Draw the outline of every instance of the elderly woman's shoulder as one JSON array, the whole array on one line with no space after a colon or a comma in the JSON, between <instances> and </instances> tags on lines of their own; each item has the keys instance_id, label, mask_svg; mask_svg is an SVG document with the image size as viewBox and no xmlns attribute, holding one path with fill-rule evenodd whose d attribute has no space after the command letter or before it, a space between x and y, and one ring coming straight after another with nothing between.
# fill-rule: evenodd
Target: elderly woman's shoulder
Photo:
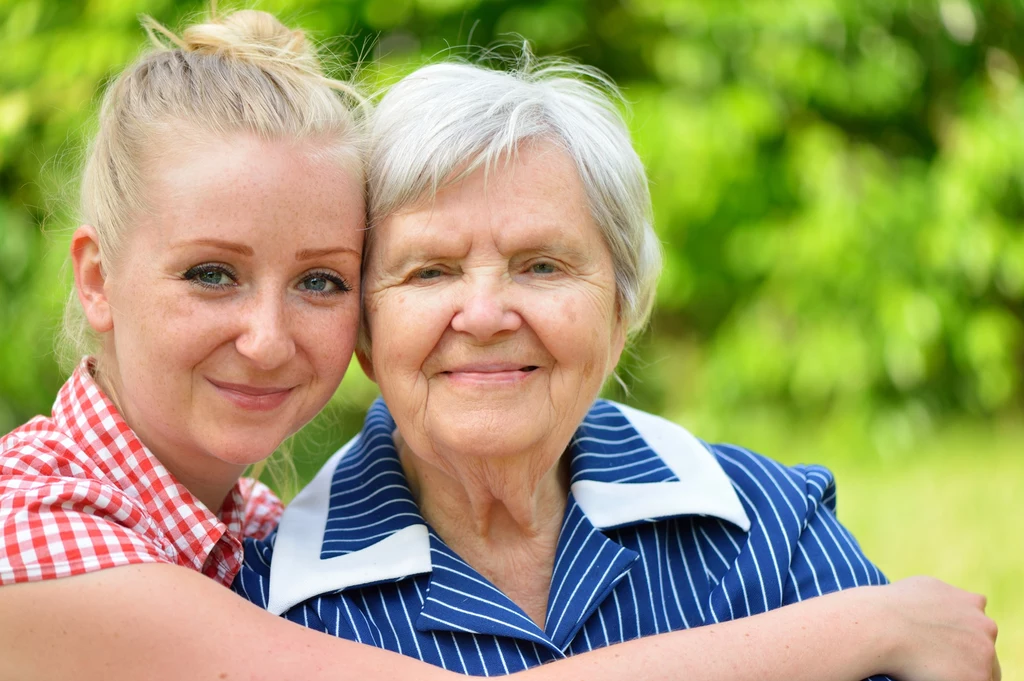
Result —
<instances>
[{"instance_id":1,"label":"elderly woman's shoulder","mask_svg":"<svg viewBox=\"0 0 1024 681\"><path fill-rule=\"evenodd\" d=\"M613 408L625 417L650 448L660 456L664 462L680 476L697 474L710 480L716 476L709 468L718 468L725 474L745 504L755 509L785 506L804 517L823 506L835 512L835 480L833 474L824 466L803 464L788 466L744 447L731 444L710 444L675 422L654 414L601 399L592 411L591 415Z\"/></svg>"},{"instance_id":2,"label":"elderly woman's shoulder","mask_svg":"<svg viewBox=\"0 0 1024 681\"><path fill-rule=\"evenodd\" d=\"M735 486L752 499L762 499L776 505L783 499L790 505L802 505L805 513L813 511L822 505L834 513L836 505L836 494L835 477L828 468L815 464L799 464L790 466L738 445L722 443L706 444Z\"/></svg>"}]
</instances>

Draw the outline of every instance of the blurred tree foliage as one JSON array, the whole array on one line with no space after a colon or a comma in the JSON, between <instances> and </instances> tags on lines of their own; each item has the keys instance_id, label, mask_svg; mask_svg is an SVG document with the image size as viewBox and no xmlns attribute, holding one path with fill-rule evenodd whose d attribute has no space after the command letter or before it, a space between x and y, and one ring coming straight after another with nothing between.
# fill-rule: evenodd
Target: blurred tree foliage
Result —
<instances>
[{"instance_id":1,"label":"blurred tree foliage","mask_svg":"<svg viewBox=\"0 0 1024 681\"><path fill-rule=\"evenodd\" d=\"M858 413L869 423L896 423L903 432L961 412L985 417L1021 407L1024 364L1024 92L1020 77L1024 7L1010 0L759 0L753 3L730 0L265 0L255 5L311 30L342 65L360 61L370 79L387 79L428 57L467 53L459 47L528 38L538 54L564 54L601 68L618 81L632 105L631 124L651 177L657 226L665 244L667 264L653 326L622 369L636 403L657 410L728 420L730 414L767 408L804 419ZM204 11L206 3L163 0L0 1L0 432L48 408L63 376L54 363L51 340L69 284L62 269L68 228L74 226L75 176L103 83L137 53L144 40L136 16L143 11L174 27ZM373 391L354 377L334 409L361 406Z\"/></svg>"}]
</instances>

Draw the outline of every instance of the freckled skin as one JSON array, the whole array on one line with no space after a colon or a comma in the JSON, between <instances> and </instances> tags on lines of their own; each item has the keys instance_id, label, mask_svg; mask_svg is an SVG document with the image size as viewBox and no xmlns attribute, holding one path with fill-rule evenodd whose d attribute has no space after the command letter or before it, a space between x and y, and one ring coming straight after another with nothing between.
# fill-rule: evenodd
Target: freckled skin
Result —
<instances>
[{"instance_id":1,"label":"freckled skin","mask_svg":"<svg viewBox=\"0 0 1024 681\"><path fill-rule=\"evenodd\" d=\"M110 329L104 331L99 378L141 440L179 480L215 509L244 466L263 459L322 408L341 380L352 352L359 315L360 252L362 245L363 209L361 181L333 162L313 156L323 142L268 142L242 135L170 151L146 180L150 210L131 225L123 250L106 278L105 289L111 309ZM282 389L281 404L272 409L243 409L213 382ZM216 268L199 277L186 278L191 267L211 265ZM343 292L322 275L343 279L353 291ZM312 288L323 286L330 295L315 295Z\"/></svg>"}]
</instances>

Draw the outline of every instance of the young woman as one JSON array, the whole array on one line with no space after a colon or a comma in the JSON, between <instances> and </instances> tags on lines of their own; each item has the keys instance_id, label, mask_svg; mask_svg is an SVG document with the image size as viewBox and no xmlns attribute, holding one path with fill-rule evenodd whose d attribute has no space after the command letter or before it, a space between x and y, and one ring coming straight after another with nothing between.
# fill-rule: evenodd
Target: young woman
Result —
<instances>
[{"instance_id":1,"label":"young woman","mask_svg":"<svg viewBox=\"0 0 1024 681\"><path fill-rule=\"evenodd\" d=\"M451 678L455 675L408 658L311 632L253 606L224 588L238 572L243 536L262 536L275 524L280 506L266 489L238 479L245 466L263 459L323 406L340 382L357 334L364 204L360 133L343 96L359 98L347 85L326 79L303 37L262 12L242 11L193 26L178 37L147 21L177 47L149 53L125 71L107 91L82 183L84 223L71 240L76 289L66 327L84 357L59 394L51 417L34 419L0 440L0 679L321 679ZM633 642L526 672L530 678L618 679L641 667L646 678L860 678L876 671L905 671L920 678L958 679L960 667L981 668L993 633L980 598L930 580L911 580L892 586L853 590L732 623Z\"/></svg>"}]
</instances>

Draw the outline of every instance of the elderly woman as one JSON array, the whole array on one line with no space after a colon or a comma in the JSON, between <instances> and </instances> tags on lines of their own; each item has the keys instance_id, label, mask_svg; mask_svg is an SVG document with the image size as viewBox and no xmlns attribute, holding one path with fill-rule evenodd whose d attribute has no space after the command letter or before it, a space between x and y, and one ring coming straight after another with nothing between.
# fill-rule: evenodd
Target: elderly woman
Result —
<instances>
[{"instance_id":1,"label":"elderly woman","mask_svg":"<svg viewBox=\"0 0 1024 681\"><path fill-rule=\"evenodd\" d=\"M883 584L886 580L835 518L833 477L820 466L785 467L738 447L706 445L678 425L622 405L596 399L630 336L642 328L651 307L661 257L651 225L646 177L605 82L582 68L555 64L508 74L455 63L424 67L397 84L384 98L374 118L369 166L371 228L364 255L365 331L357 353L366 373L379 384L384 401L372 405L361 434L335 456L286 511L275 538L251 543L235 589L272 611L313 628L475 675L504 674L630 639L744 617L848 587ZM832 660L859 646L848 620L830 618ZM876 668L824 668L820 676L839 678L906 670L881 662ZM883 646L862 653L884 657Z\"/></svg>"}]
</instances>

